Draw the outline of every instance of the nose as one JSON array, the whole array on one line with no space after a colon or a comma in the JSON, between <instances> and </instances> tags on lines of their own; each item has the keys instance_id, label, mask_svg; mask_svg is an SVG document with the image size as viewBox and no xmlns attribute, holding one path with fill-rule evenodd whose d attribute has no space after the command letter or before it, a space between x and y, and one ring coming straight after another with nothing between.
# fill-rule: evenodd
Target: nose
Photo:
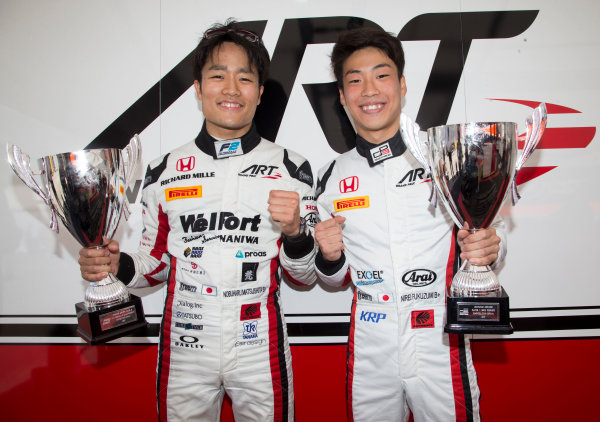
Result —
<instances>
[{"instance_id":1,"label":"nose","mask_svg":"<svg viewBox=\"0 0 600 422\"><path fill-rule=\"evenodd\" d=\"M379 92L376 85L374 80L371 78L365 78L363 83L361 95L364 96L373 96L378 94Z\"/></svg>"},{"instance_id":2,"label":"nose","mask_svg":"<svg viewBox=\"0 0 600 422\"><path fill-rule=\"evenodd\" d=\"M226 95L233 96L237 96L241 93L240 92L237 81L235 78L227 78L223 87L223 94Z\"/></svg>"}]
</instances>

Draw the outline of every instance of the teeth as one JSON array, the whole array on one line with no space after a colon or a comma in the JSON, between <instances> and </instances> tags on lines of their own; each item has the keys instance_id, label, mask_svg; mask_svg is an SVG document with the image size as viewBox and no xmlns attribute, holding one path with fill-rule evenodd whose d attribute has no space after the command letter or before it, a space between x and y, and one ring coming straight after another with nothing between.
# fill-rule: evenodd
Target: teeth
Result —
<instances>
[{"instance_id":1,"label":"teeth","mask_svg":"<svg viewBox=\"0 0 600 422\"><path fill-rule=\"evenodd\" d=\"M239 108L241 107L240 104L237 103L223 102L219 104L223 107L230 108Z\"/></svg>"},{"instance_id":2,"label":"teeth","mask_svg":"<svg viewBox=\"0 0 600 422\"><path fill-rule=\"evenodd\" d=\"M375 104L371 105L368 105L360 107L365 111L371 111L380 109L384 106L381 104Z\"/></svg>"}]
</instances>

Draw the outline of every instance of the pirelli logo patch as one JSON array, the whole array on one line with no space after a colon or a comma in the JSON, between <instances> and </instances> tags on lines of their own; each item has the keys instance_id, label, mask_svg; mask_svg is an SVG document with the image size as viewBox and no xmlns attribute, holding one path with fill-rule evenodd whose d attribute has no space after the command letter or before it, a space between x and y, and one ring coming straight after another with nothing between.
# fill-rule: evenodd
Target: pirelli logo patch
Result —
<instances>
[{"instance_id":1,"label":"pirelli logo patch","mask_svg":"<svg viewBox=\"0 0 600 422\"><path fill-rule=\"evenodd\" d=\"M172 201L170 200L193 198L198 198L202 197L202 186L190 186L192 187L176 188L165 189L165 197L166 201Z\"/></svg>"},{"instance_id":2,"label":"pirelli logo patch","mask_svg":"<svg viewBox=\"0 0 600 422\"><path fill-rule=\"evenodd\" d=\"M369 196L363 196L359 197L355 197L342 199L333 201L334 207L336 212L369 207Z\"/></svg>"}]
</instances>

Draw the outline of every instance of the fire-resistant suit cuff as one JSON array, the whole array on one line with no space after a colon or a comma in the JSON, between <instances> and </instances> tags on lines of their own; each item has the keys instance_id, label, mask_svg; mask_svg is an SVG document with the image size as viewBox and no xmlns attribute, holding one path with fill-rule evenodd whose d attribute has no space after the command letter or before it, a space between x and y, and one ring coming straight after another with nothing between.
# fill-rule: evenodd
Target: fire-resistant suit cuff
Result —
<instances>
[{"instance_id":1,"label":"fire-resistant suit cuff","mask_svg":"<svg viewBox=\"0 0 600 422\"><path fill-rule=\"evenodd\" d=\"M337 261L329 261L324 258L321 251L319 250L316 256L315 261L316 266L319 271L324 275L331 276L335 274L340 271L340 269L344 266L345 262L345 255L343 250L340 257Z\"/></svg>"},{"instance_id":2,"label":"fire-resistant suit cuff","mask_svg":"<svg viewBox=\"0 0 600 422\"><path fill-rule=\"evenodd\" d=\"M116 277L127 286L131 282L135 274L135 266L132 257L125 253L121 252L120 255L119 268Z\"/></svg>"},{"instance_id":3,"label":"fire-resistant suit cuff","mask_svg":"<svg viewBox=\"0 0 600 422\"><path fill-rule=\"evenodd\" d=\"M282 234L282 240L283 246L285 253L289 258L294 259L298 259L303 257L309 254L313 250L314 244L314 239L311 234L300 233L300 234L296 236L288 237Z\"/></svg>"}]
</instances>

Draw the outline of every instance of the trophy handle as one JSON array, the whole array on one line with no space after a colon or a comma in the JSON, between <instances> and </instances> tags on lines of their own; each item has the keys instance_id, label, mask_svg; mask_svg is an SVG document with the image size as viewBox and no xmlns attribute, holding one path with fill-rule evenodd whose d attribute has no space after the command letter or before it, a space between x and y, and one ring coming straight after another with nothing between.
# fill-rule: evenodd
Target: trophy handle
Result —
<instances>
[{"instance_id":1,"label":"trophy handle","mask_svg":"<svg viewBox=\"0 0 600 422\"><path fill-rule=\"evenodd\" d=\"M30 166L30 159L29 155L23 152L18 146L10 143L6 145L7 157L9 165L17 176L32 190L39 195L50 208L51 212L51 220L49 225L52 230L58 233L58 219L55 211L51 203L48 186L47 185L45 191L35 180L33 176L34 173ZM44 161L42 160L43 169L40 174L47 174Z\"/></svg>"},{"instance_id":2,"label":"trophy handle","mask_svg":"<svg viewBox=\"0 0 600 422\"><path fill-rule=\"evenodd\" d=\"M543 135L547 124L547 112L545 103L540 103L540 105L534 109L532 115L526 119L527 133L524 147L520 157L517 161L513 178L511 185L512 201L514 207L520 198L517 188L516 181L518 172L534 151Z\"/></svg>"},{"instance_id":3,"label":"trophy handle","mask_svg":"<svg viewBox=\"0 0 600 422\"><path fill-rule=\"evenodd\" d=\"M420 139L419 134L420 128L418 124L414 122L406 115L402 112L400 120L400 129L402 137L407 147L413 156L425 170L429 174L432 179L431 184L431 192L429 201L435 208L437 204L437 197L436 190L433 179L433 175L430 164L429 155L425 152L430 148L427 148L427 141L423 142Z\"/></svg>"},{"instance_id":4,"label":"trophy handle","mask_svg":"<svg viewBox=\"0 0 600 422\"><path fill-rule=\"evenodd\" d=\"M135 134L128 145L123 150L123 155L125 158L124 168L126 185L129 186L132 184L135 173L141 154L141 142L138 134ZM126 199L123 203L123 211L127 221L131 213L128 202Z\"/></svg>"},{"instance_id":5,"label":"trophy handle","mask_svg":"<svg viewBox=\"0 0 600 422\"><path fill-rule=\"evenodd\" d=\"M130 142L123 150L124 155L126 156L125 167L125 177L127 185L130 185L133 180L134 174L140 158L141 154L141 142L138 134L135 134L130 141Z\"/></svg>"}]
</instances>

